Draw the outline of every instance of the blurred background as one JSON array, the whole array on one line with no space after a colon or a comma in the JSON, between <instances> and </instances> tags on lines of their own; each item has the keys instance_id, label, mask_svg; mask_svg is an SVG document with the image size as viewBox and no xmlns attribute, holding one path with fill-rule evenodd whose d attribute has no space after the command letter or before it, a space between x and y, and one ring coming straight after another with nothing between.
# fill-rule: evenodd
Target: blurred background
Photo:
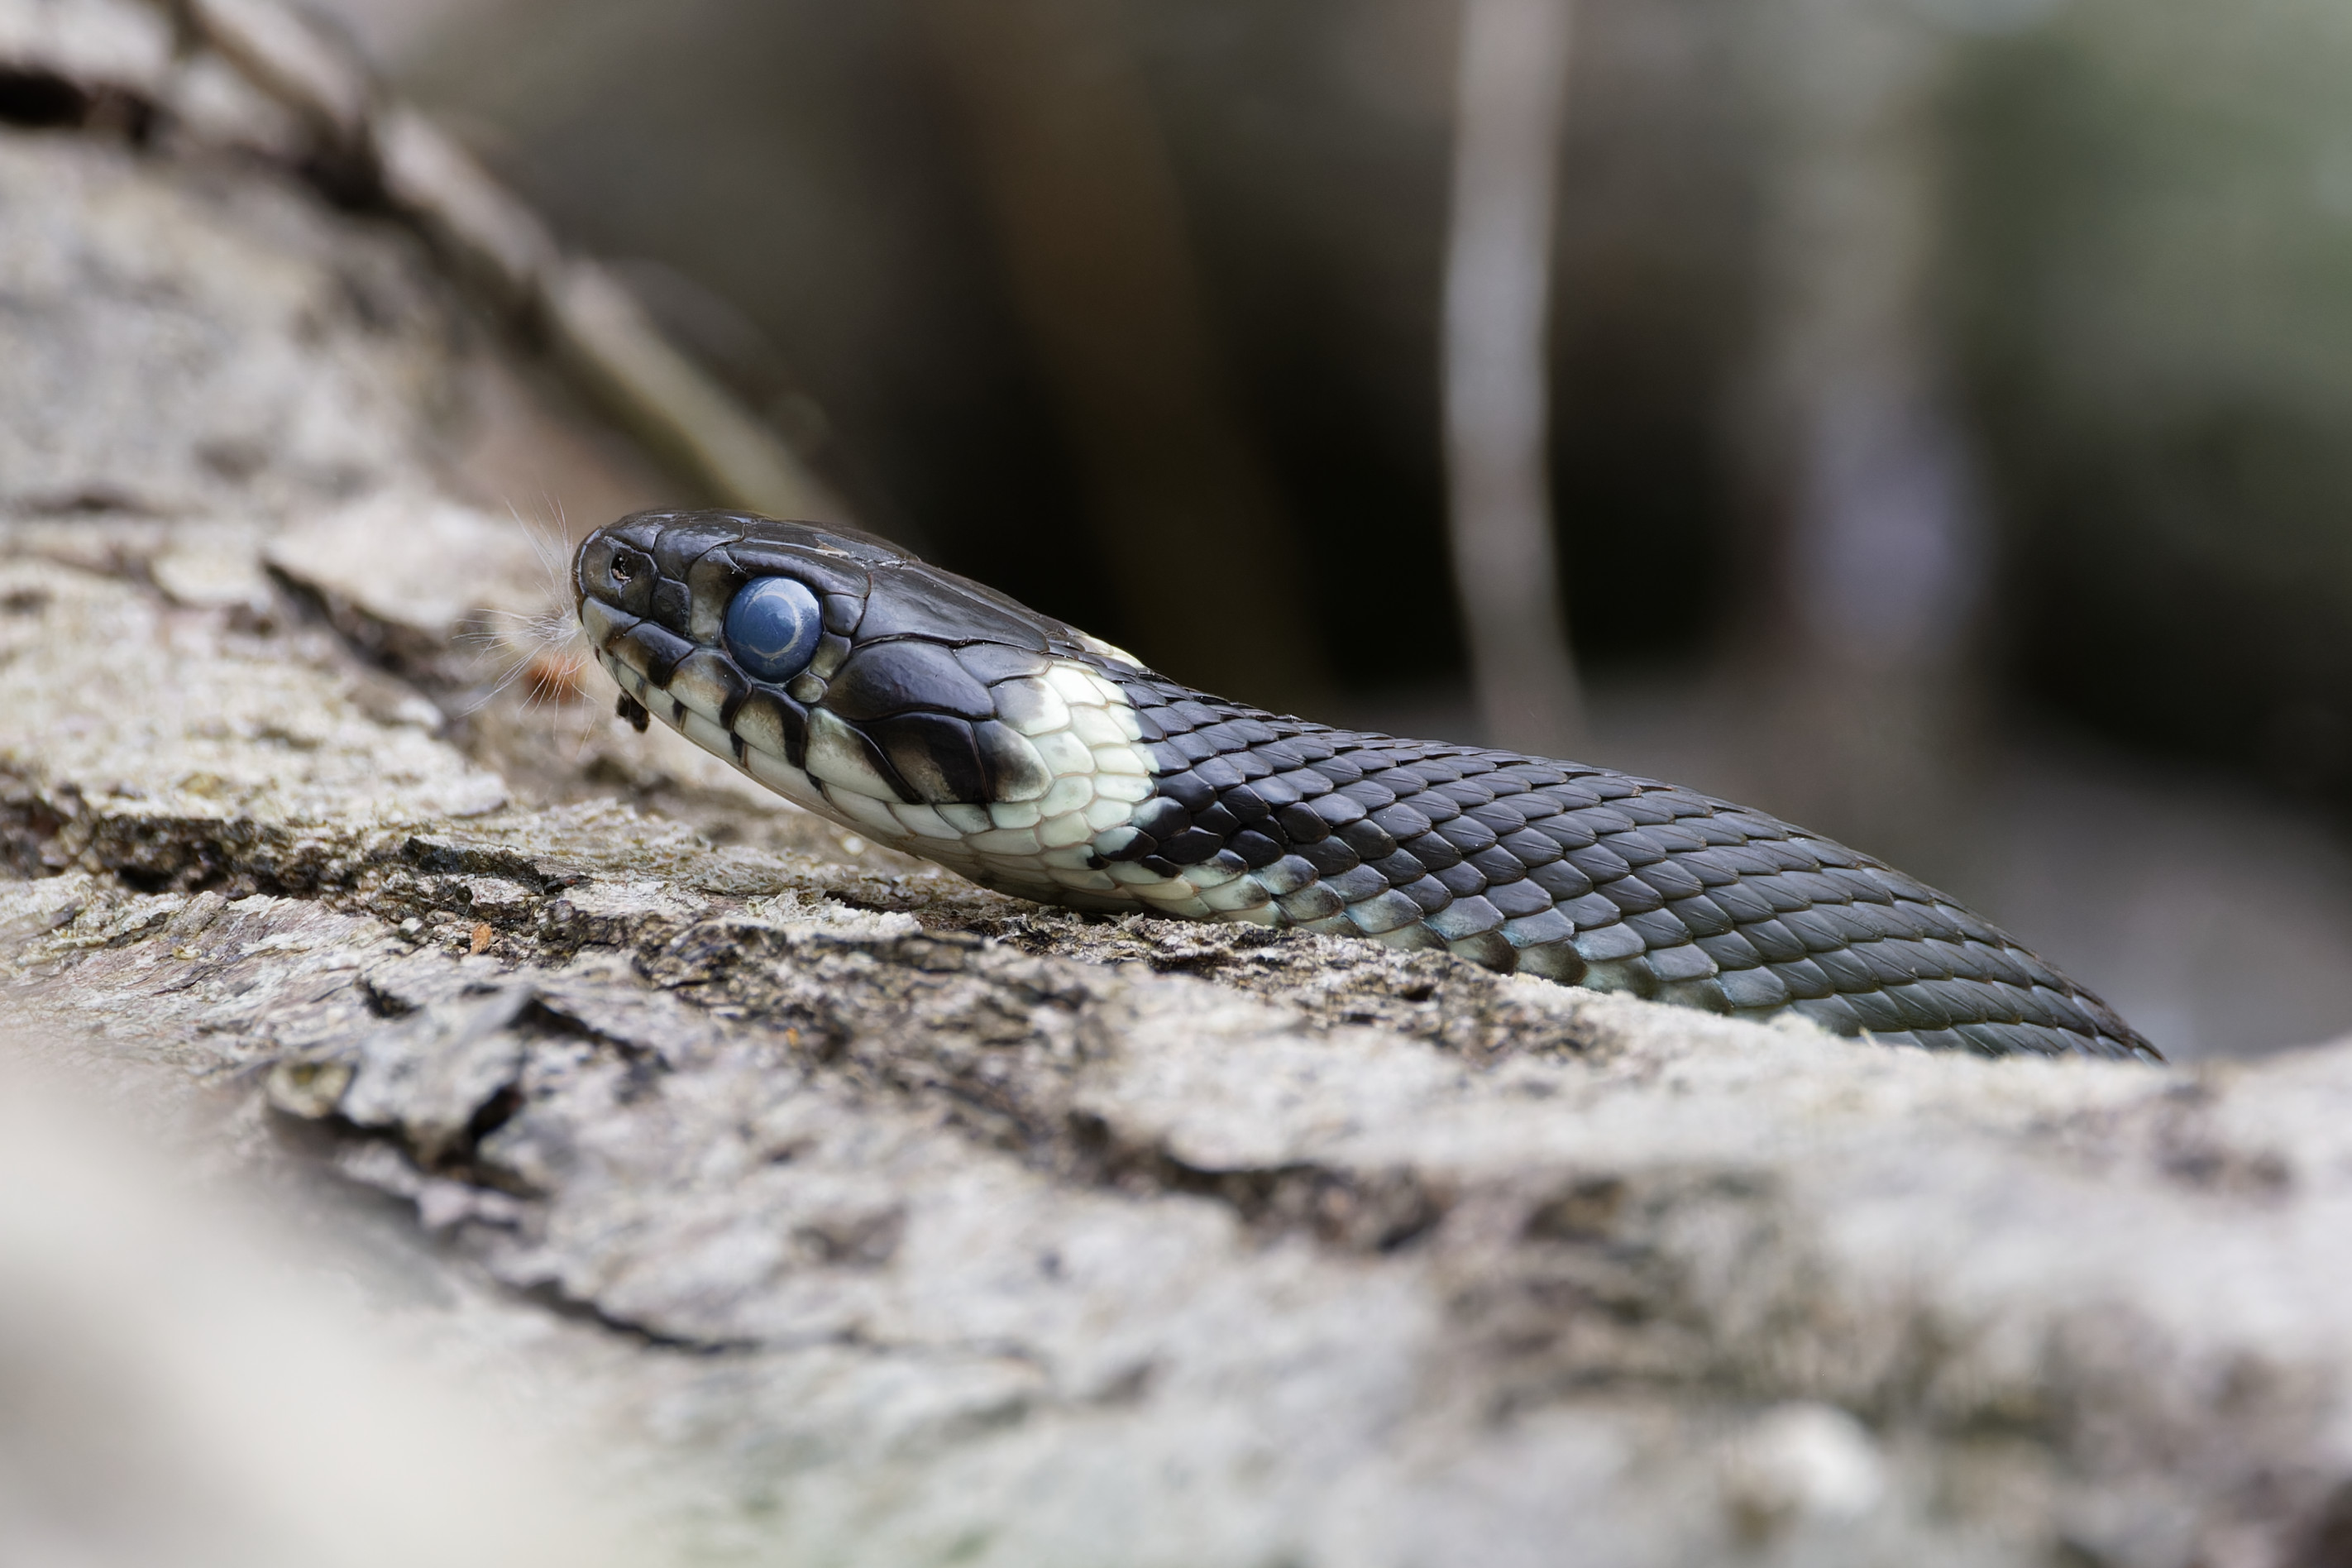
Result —
<instances>
[{"instance_id":1,"label":"blurred background","mask_svg":"<svg viewBox=\"0 0 2352 1568\"><path fill-rule=\"evenodd\" d=\"M1488 54L1538 64L1488 92L1460 46L1475 0L361 0L326 6L382 68L579 244L611 259L648 309L824 473L858 521L1227 696L1424 737L1502 742L1550 726L1588 760L1696 784L1824 830L1953 890L2104 993L2176 1059L2263 1051L2352 1028L2352 7L2295 0L1555 0L1565 44ZM1537 243L1530 460L1557 565L1516 575L1555 579L1576 681L1513 707L1475 680L1458 555L1469 447L1449 446L1444 391L1467 351L1446 278L1464 265L1474 114L1490 107L1526 154L1498 175ZM1554 599L1525 583L1528 659L1542 662Z\"/></svg>"}]
</instances>

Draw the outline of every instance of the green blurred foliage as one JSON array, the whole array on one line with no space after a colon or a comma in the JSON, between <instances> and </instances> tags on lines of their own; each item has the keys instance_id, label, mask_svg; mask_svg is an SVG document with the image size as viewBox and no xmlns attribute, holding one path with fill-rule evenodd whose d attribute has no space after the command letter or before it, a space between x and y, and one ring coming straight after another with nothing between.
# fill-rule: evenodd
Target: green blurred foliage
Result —
<instances>
[{"instance_id":1,"label":"green blurred foliage","mask_svg":"<svg viewBox=\"0 0 2352 1568\"><path fill-rule=\"evenodd\" d=\"M2313 0L2080 0L2037 29L1974 46L1955 81L1953 215L1956 345L1969 377L2006 551L2005 619L2023 688L2127 739L2210 756L2249 759L2285 783L2337 795L2352 789L2352 6Z\"/></svg>"}]
</instances>

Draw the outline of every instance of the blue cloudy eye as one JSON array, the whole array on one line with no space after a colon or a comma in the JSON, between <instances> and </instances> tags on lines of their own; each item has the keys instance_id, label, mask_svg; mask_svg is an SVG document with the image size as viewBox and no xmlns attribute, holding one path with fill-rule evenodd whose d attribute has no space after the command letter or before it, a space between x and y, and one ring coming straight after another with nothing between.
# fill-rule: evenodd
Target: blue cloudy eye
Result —
<instances>
[{"instance_id":1,"label":"blue cloudy eye","mask_svg":"<svg viewBox=\"0 0 2352 1568\"><path fill-rule=\"evenodd\" d=\"M723 629L727 648L740 666L761 680L786 682L807 667L821 631L819 605L811 590L797 581L780 576L755 580L739 591L727 610Z\"/></svg>"}]
</instances>

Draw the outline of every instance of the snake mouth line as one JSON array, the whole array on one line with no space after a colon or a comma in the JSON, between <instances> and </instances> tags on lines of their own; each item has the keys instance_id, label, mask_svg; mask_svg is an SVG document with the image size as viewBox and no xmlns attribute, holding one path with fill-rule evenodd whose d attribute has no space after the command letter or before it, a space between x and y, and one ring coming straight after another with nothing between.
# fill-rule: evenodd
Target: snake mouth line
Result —
<instances>
[{"instance_id":1,"label":"snake mouth line","mask_svg":"<svg viewBox=\"0 0 2352 1568\"><path fill-rule=\"evenodd\" d=\"M856 531L719 512L640 512L590 535L573 562L576 609L597 658L631 701L793 803L999 890L1086 910L1245 921L1450 952L1490 968L1754 1018L1793 1010L1836 1032L1987 1054L2074 1052L2153 1059L2155 1051L2099 1000L1952 900L1844 847L1728 802L1596 766L1341 731L1231 703L1171 682L1112 646Z\"/></svg>"}]
</instances>

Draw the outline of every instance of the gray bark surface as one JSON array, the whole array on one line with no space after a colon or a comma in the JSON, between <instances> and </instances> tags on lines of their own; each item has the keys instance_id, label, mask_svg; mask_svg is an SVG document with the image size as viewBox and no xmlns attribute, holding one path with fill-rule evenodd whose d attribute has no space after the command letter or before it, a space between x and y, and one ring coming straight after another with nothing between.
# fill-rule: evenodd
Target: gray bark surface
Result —
<instances>
[{"instance_id":1,"label":"gray bark surface","mask_svg":"<svg viewBox=\"0 0 2352 1568\"><path fill-rule=\"evenodd\" d=\"M531 704L462 633L545 592L514 531L453 501L440 463L470 357L504 353L404 230L331 211L266 163L0 132L0 977L9 1035L170 1073L226 1161L390 1207L320 1210L380 1255L363 1308L444 1360L517 1382L591 1451L589 1477L682 1560L762 1563L1067 1564L2262 1563L2310 1568L2352 1561L2352 1045L2200 1070L1932 1057L1496 977L1445 957L1249 929L1084 919L988 894L793 811L660 730L642 738L605 718L604 695Z\"/></svg>"}]
</instances>

